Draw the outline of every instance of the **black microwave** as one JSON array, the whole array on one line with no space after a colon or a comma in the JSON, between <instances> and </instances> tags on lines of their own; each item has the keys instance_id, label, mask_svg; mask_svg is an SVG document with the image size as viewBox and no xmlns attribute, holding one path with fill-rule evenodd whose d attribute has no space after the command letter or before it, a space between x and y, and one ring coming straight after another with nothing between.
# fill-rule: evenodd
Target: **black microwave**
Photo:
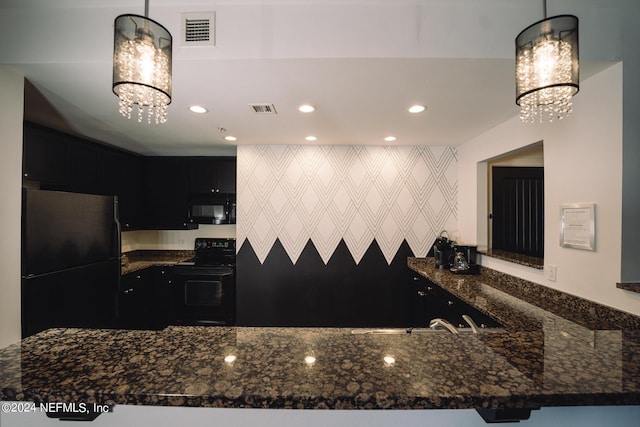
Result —
<instances>
[{"instance_id":1,"label":"black microwave","mask_svg":"<svg viewBox=\"0 0 640 427\"><path fill-rule=\"evenodd\" d=\"M216 198L212 198L204 196L195 196L190 198L189 207L189 214L192 221L199 224L231 224L236 222L236 205L235 200Z\"/></svg>"}]
</instances>

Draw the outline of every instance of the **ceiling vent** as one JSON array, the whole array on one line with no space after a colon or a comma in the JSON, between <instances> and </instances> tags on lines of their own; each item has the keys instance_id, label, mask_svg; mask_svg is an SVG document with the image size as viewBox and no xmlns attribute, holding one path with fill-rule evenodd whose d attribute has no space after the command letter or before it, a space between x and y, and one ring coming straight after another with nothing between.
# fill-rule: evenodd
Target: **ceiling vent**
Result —
<instances>
[{"instance_id":1,"label":"ceiling vent","mask_svg":"<svg viewBox=\"0 0 640 427\"><path fill-rule=\"evenodd\" d=\"M182 33L181 42L182 46L216 46L216 35L215 31L216 17L216 12L193 12L191 13L183 13L181 29Z\"/></svg>"},{"instance_id":2,"label":"ceiling vent","mask_svg":"<svg viewBox=\"0 0 640 427\"><path fill-rule=\"evenodd\" d=\"M276 110L275 105L271 104L249 104L249 105L255 113L262 114L277 114Z\"/></svg>"}]
</instances>

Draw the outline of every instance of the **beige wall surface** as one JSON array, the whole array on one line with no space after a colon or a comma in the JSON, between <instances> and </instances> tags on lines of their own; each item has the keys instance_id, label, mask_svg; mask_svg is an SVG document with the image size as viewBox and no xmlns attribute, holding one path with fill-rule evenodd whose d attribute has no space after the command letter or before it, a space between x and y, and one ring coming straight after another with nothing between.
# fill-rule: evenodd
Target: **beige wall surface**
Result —
<instances>
[{"instance_id":1,"label":"beige wall surface","mask_svg":"<svg viewBox=\"0 0 640 427\"><path fill-rule=\"evenodd\" d=\"M24 78L7 67L0 66L0 135L1 146L0 165L0 201L0 236L0 269L2 276L0 283L0 348L4 347L20 340L21 335L20 322L20 248L21 236L20 232L21 210L22 143L23 99Z\"/></svg>"}]
</instances>

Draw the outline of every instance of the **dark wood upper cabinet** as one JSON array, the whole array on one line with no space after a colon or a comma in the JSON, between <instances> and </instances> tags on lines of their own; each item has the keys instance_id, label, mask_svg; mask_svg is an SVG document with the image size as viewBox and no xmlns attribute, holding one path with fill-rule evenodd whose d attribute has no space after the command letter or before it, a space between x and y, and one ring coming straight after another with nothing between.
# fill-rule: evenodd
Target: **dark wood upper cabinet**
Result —
<instances>
[{"instance_id":1,"label":"dark wood upper cabinet","mask_svg":"<svg viewBox=\"0 0 640 427\"><path fill-rule=\"evenodd\" d=\"M25 124L23 136L23 179L39 183L42 189L65 190L67 185L67 145L65 139L59 134L37 126L33 126Z\"/></svg>"},{"instance_id":2,"label":"dark wood upper cabinet","mask_svg":"<svg viewBox=\"0 0 640 427\"><path fill-rule=\"evenodd\" d=\"M235 200L236 184L236 157L164 157L160 156L146 157L26 122L24 127L23 162L24 180L45 189L118 196L120 221L123 231L143 229L174 229L197 228L197 224L189 218L189 195L218 194L222 197Z\"/></svg>"},{"instance_id":3,"label":"dark wood upper cabinet","mask_svg":"<svg viewBox=\"0 0 640 427\"><path fill-rule=\"evenodd\" d=\"M98 158L96 170L97 174L97 189L100 194L109 195L119 195L121 191L127 184L123 182L122 175L122 164L126 156L126 154L118 152L114 150L100 149L98 152Z\"/></svg>"},{"instance_id":4,"label":"dark wood upper cabinet","mask_svg":"<svg viewBox=\"0 0 640 427\"><path fill-rule=\"evenodd\" d=\"M67 144L68 150L68 161L67 166L68 190L74 192L99 194L98 187L98 176L97 172L98 160L98 151L94 145L82 140L73 138L69 140Z\"/></svg>"},{"instance_id":5,"label":"dark wood upper cabinet","mask_svg":"<svg viewBox=\"0 0 640 427\"><path fill-rule=\"evenodd\" d=\"M122 231L135 230L143 228L144 215L143 217L144 197L145 193L143 188L144 172L144 157L133 155L123 157L121 164L121 171L120 178L121 182L119 194L119 208Z\"/></svg>"},{"instance_id":6,"label":"dark wood upper cabinet","mask_svg":"<svg viewBox=\"0 0 640 427\"><path fill-rule=\"evenodd\" d=\"M190 193L199 194L236 193L236 157L195 157L190 159L189 166L189 189Z\"/></svg>"},{"instance_id":7,"label":"dark wood upper cabinet","mask_svg":"<svg viewBox=\"0 0 640 427\"><path fill-rule=\"evenodd\" d=\"M189 159L184 157L149 157L144 160L146 164L145 183L145 228L158 229L170 229L197 228L197 224L190 221L188 209L189 179Z\"/></svg>"}]
</instances>

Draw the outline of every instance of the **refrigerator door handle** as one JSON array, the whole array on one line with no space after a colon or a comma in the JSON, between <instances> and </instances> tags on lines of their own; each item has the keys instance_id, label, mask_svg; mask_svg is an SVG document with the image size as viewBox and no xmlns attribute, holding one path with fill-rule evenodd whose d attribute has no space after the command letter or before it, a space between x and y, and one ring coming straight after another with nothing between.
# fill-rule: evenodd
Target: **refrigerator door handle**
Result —
<instances>
[{"instance_id":1,"label":"refrigerator door handle","mask_svg":"<svg viewBox=\"0 0 640 427\"><path fill-rule=\"evenodd\" d=\"M116 232L115 241L116 247L114 252L118 258L121 256L121 249L122 245L121 236L121 226L118 213L119 212L118 197L115 195L113 200L114 206L114 214L115 234Z\"/></svg>"}]
</instances>

